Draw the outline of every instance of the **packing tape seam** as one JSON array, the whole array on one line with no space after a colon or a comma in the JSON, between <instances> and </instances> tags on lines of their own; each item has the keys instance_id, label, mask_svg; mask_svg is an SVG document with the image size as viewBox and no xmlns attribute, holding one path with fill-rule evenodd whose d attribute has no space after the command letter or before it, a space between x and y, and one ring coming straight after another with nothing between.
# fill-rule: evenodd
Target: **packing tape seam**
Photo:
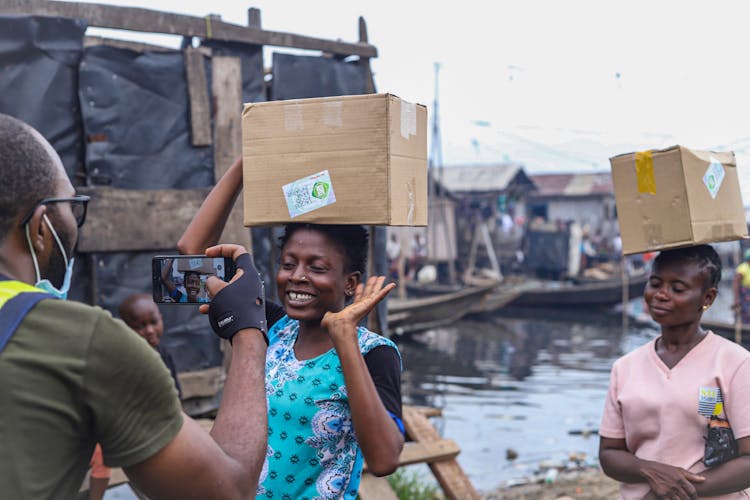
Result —
<instances>
[{"instance_id":1,"label":"packing tape seam","mask_svg":"<svg viewBox=\"0 0 750 500\"><path fill-rule=\"evenodd\" d=\"M414 215L416 206L415 197L415 191L414 187L415 183L415 179L413 178L407 182L408 211L407 212L407 225L412 226L414 225Z\"/></svg>"},{"instance_id":2,"label":"packing tape seam","mask_svg":"<svg viewBox=\"0 0 750 500\"><path fill-rule=\"evenodd\" d=\"M290 104L284 106L284 125L286 131L299 131L304 130L304 122L302 105L298 104Z\"/></svg>"},{"instance_id":3,"label":"packing tape seam","mask_svg":"<svg viewBox=\"0 0 750 500\"><path fill-rule=\"evenodd\" d=\"M343 103L341 101L325 102L324 104L323 111L323 123L327 126L337 128L343 127L342 116Z\"/></svg>"},{"instance_id":4,"label":"packing tape seam","mask_svg":"<svg viewBox=\"0 0 750 500\"><path fill-rule=\"evenodd\" d=\"M416 135L416 104L407 102L402 100L401 103L401 121L400 125L402 138L409 139L411 135Z\"/></svg>"}]
</instances>

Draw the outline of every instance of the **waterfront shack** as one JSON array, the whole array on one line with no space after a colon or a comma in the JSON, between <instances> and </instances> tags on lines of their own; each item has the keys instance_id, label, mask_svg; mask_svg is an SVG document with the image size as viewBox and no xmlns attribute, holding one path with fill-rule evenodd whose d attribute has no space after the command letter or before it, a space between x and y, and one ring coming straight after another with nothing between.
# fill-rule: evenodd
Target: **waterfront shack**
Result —
<instances>
[{"instance_id":1,"label":"waterfront shack","mask_svg":"<svg viewBox=\"0 0 750 500\"><path fill-rule=\"evenodd\" d=\"M458 199L457 212L457 237L460 258L459 266L464 272L474 267L494 268L496 260L502 269L512 269L518 265L518 252L521 248L526 215L525 198L537 188L522 165L513 163L500 163L480 165L454 165L443 169L440 181Z\"/></svg>"}]
</instances>

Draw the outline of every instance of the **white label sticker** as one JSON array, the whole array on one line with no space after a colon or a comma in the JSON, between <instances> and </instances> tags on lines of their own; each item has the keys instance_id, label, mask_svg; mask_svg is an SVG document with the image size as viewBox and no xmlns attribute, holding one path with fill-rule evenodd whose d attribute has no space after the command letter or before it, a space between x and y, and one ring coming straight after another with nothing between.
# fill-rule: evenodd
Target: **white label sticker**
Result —
<instances>
[{"instance_id":1,"label":"white label sticker","mask_svg":"<svg viewBox=\"0 0 750 500\"><path fill-rule=\"evenodd\" d=\"M201 258L190 258L189 261L189 268L192 269L196 269L202 267L203 262Z\"/></svg>"},{"instance_id":2,"label":"white label sticker","mask_svg":"<svg viewBox=\"0 0 750 500\"><path fill-rule=\"evenodd\" d=\"M291 219L298 216L334 203L336 200L332 184L328 170L320 172L295 181L286 185L282 188Z\"/></svg>"},{"instance_id":3,"label":"white label sticker","mask_svg":"<svg viewBox=\"0 0 750 500\"><path fill-rule=\"evenodd\" d=\"M722 403L722 399L721 390L716 387L700 387L699 390L698 409L698 413L704 416L710 417L710 416L715 414L716 406Z\"/></svg>"},{"instance_id":4,"label":"white label sticker","mask_svg":"<svg viewBox=\"0 0 750 500\"><path fill-rule=\"evenodd\" d=\"M709 165L703 177L703 181L713 199L715 199L719 190L725 175L725 171L723 165L711 155Z\"/></svg>"}]
</instances>

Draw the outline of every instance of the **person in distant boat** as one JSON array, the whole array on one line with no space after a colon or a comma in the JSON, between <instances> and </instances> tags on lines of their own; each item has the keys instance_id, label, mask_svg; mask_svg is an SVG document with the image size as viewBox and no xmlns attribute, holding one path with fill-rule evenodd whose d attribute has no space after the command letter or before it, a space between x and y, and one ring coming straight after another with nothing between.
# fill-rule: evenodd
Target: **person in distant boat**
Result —
<instances>
[{"instance_id":1,"label":"person in distant boat","mask_svg":"<svg viewBox=\"0 0 750 500\"><path fill-rule=\"evenodd\" d=\"M267 300L269 349L266 358L266 389L269 411L268 452L256 498L293 499L313 498L356 499L364 463L372 474L381 476L391 474L397 466L404 439L404 429L401 420L400 353L393 342L358 324L396 285L384 283L384 277L371 277L363 284L368 248L368 233L364 227L356 225L325 225L298 223L286 225L279 242L280 256L276 280L281 306ZM242 159L235 162L211 191L178 243L178 249L185 254L200 253L219 238L242 185Z\"/></svg>"},{"instance_id":2,"label":"person in distant boat","mask_svg":"<svg viewBox=\"0 0 750 500\"><path fill-rule=\"evenodd\" d=\"M740 315L742 323L750 325L750 248L744 250L743 258L743 262L738 265L736 269L733 284L734 301L733 306L735 313Z\"/></svg>"},{"instance_id":3,"label":"person in distant boat","mask_svg":"<svg viewBox=\"0 0 750 500\"><path fill-rule=\"evenodd\" d=\"M179 398L183 397L174 361L170 352L161 342L164 329L162 316L151 295L144 293L130 294L120 303L119 310L120 316L126 324L147 341L151 347L157 351L168 369L174 381Z\"/></svg>"},{"instance_id":4,"label":"person in distant boat","mask_svg":"<svg viewBox=\"0 0 750 500\"><path fill-rule=\"evenodd\" d=\"M661 326L661 335L617 360L613 366L600 429L599 461L605 474L621 482L621 498L628 500L716 498L725 499L747 499L750 492L750 353L742 347L700 327L701 316L716 299L721 272L721 262L715 250L708 244L663 251L655 258L644 294L651 317Z\"/></svg>"}]
</instances>

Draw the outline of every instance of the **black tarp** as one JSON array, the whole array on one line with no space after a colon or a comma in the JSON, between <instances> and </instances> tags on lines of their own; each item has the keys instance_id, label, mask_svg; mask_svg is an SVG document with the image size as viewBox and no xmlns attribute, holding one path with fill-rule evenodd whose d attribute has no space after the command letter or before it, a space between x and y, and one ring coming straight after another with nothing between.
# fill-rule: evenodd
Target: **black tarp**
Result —
<instances>
[{"instance_id":1,"label":"black tarp","mask_svg":"<svg viewBox=\"0 0 750 500\"><path fill-rule=\"evenodd\" d=\"M235 42L229 42L213 40L204 40L201 45L211 48L213 55L238 57L240 59L242 76L242 97L244 103L266 101L263 60L263 46L253 45Z\"/></svg>"},{"instance_id":2,"label":"black tarp","mask_svg":"<svg viewBox=\"0 0 750 500\"><path fill-rule=\"evenodd\" d=\"M78 66L81 55L86 24L84 20L36 16L0 16L0 112L14 116L36 128L52 145L60 155L67 172L75 184L79 184L83 158L83 139L78 101Z\"/></svg>"},{"instance_id":3,"label":"black tarp","mask_svg":"<svg viewBox=\"0 0 750 500\"><path fill-rule=\"evenodd\" d=\"M86 172L92 185L108 185L112 187L131 189L199 188L212 186L214 182L213 147L192 147L190 129L189 100L182 52L137 52L126 49L103 46L86 48L80 67L79 90L85 135L88 141L86 152Z\"/></svg>"},{"instance_id":4,"label":"black tarp","mask_svg":"<svg viewBox=\"0 0 750 500\"><path fill-rule=\"evenodd\" d=\"M213 147L193 147L191 143L188 92L182 52L140 52L104 46L86 48L80 67L80 95L84 129L88 141L86 151L86 172L90 183L125 189L183 189L209 187L214 185ZM82 271L95 280L95 288L89 282L76 290L77 295L95 294L94 302L116 314L120 302L130 293L151 292L151 258L155 252L115 253L95 254L86 262ZM178 371L193 371L221 364L222 357L218 340L212 333L205 316L198 313L196 307L187 305L159 306L164 317L165 333L162 342L171 351ZM164 249L161 253L178 253L173 249ZM210 70L207 66L207 78L210 83Z\"/></svg>"},{"instance_id":5,"label":"black tarp","mask_svg":"<svg viewBox=\"0 0 750 500\"><path fill-rule=\"evenodd\" d=\"M282 53L274 53L272 63L272 80L271 99L276 100L283 100L329 96L367 94L367 77L363 66L358 61L348 62L340 59L314 56L304 56Z\"/></svg>"}]
</instances>

